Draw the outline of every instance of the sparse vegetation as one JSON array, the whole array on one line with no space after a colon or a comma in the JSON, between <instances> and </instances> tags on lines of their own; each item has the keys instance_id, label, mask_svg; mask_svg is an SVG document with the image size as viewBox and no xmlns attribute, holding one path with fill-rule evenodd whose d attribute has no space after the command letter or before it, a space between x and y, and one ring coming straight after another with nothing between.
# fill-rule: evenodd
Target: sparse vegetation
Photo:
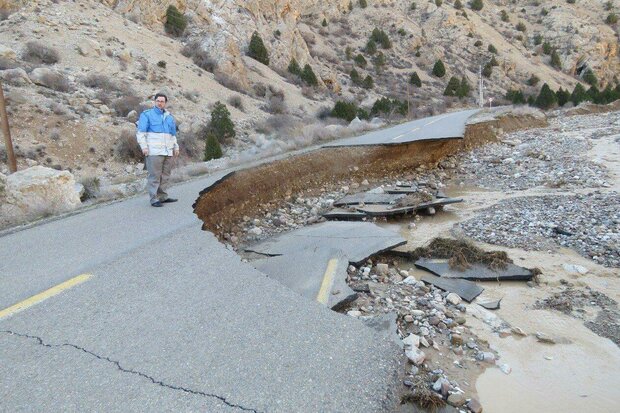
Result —
<instances>
[{"instance_id":1,"label":"sparse vegetation","mask_svg":"<svg viewBox=\"0 0 620 413\"><path fill-rule=\"evenodd\" d=\"M140 147L137 142L135 131L128 129L123 129L118 139L114 148L114 155L122 162L140 162L144 160L144 156Z\"/></svg>"},{"instance_id":2,"label":"sparse vegetation","mask_svg":"<svg viewBox=\"0 0 620 413\"><path fill-rule=\"evenodd\" d=\"M191 58L194 64L202 69L212 73L216 70L217 64L215 60L210 57L207 51L203 49L199 41L195 41L185 45L181 51L181 54L186 57Z\"/></svg>"},{"instance_id":3,"label":"sparse vegetation","mask_svg":"<svg viewBox=\"0 0 620 413\"><path fill-rule=\"evenodd\" d=\"M551 60L550 62L551 66L559 70L561 70L561 60L559 55L556 49L554 49L551 54Z\"/></svg>"},{"instance_id":4,"label":"sparse vegetation","mask_svg":"<svg viewBox=\"0 0 620 413\"><path fill-rule=\"evenodd\" d=\"M269 65L269 59L268 52L264 44L262 39L256 31L252 34L248 50L248 56L256 60L265 65Z\"/></svg>"},{"instance_id":5,"label":"sparse vegetation","mask_svg":"<svg viewBox=\"0 0 620 413\"><path fill-rule=\"evenodd\" d=\"M591 86L593 86L598 84L598 80L592 69L588 68L583 75L583 81L590 85Z\"/></svg>"},{"instance_id":6,"label":"sparse vegetation","mask_svg":"<svg viewBox=\"0 0 620 413\"><path fill-rule=\"evenodd\" d=\"M367 54L371 55L377 52L377 46L375 41L371 38L372 39L369 39L364 49Z\"/></svg>"},{"instance_id":7,"label":"sparse vegetation","mask_svg":"<svg viewBox=\"0 0 620 413\"><path fill-rule=\"evenodd\" d=\"M59 54L56 50L37 41L30 41L26 43L26 48L22 56L23 60L31 63L46 64L54 64L59 62L60 58Z\"/></svg>"},{"instance_id":8,"label":"sparse vegetation","mask_svg":"<svg viewBox=\"0 0 620 413\"><path fill-rule=\"evenodd\" d=\"M233 107L234 107L239 110L242 111L244 110L243 101L240 95L233 95L228 99L228 103Z\"/></svg>"},{"instance_id":9,"label":"sparse vegetation","mask_svg":"<svg viewBox=\"0 0 620 413\"><path fill-rule=\"evenodd\" d=\"M367 0L359 0L358 2L360 7L362 8L366 8L367 6Z\"/></svg>"},{"instance_id":10,"label":"sparse vegetation","mask_svg":"<svg viewBox=\"0 0 620 413\"><path fill-rule=\"evenodd\" d=\"M214 159L218 159L222 157L222 149L217 137L212 131L207 131L205 139L205 146L204 161L209 161Z\"/></svg>"},{"instance_id":11,"label":"sparse vegetation","mask_svg":"<svg viewBox=\"0 0 620 413\"><path fill-rule=\"evenodd\" d=\"M167 33L173 36L177 37L182 35L185 30L187 26L187 19L174 5L170 5L167 9L166 14L166 21L164 26Z\"/></svg>"},{"instance_id":12,"label":"sparse vegetation","mask_svg":"<svg viewBox=\"0 0 620 413\"><path fill-rule=\"evenodd\" d=\"M525 23L521 21L515 27L516 30L521 32L525 32L527 29Z\"/></svg>"},{"instance_id":13,"label":"sparse vegetation","mask_svg":"<svg viewBox=\"0 0 620 413\"><path fill-rule=\"evenodd\" d=\"M508 13L507 14L506 10L501 10L500 17L503 22L509 22L510 19Z\"/></svg>"},{"instance_id":14,"label":"sparse vegetation","mask_svg":"<svg viewBox=\"0 0 620 413\"><path fill-rule=\"evenodd\" d=\"M383 49L388 49L392 47L392 46L391 42L388 36L384 31L377 28L375 28L372 33L371 36L371 40L375 41L378 45L379 43Z\"/></svg>"},{"instance_id":15,"label":"sparse vegetation","mask_svg":"<svg viewBox=\"0 0 620 413\"><path fill-rule=\"evenodd\" d=\"M374 86L374 82L373 78L369 75L367 75L364 79L362 83L362 87L363 87L366 89L372 89Z\"/></svg>"},{"instance_id":16,"label":"sparse vegetation","mask_svg":"<svg viewBox=\"0 0 620 413\"><path fill-rule=\"evenodd\" d=\"M482 0L471 0L469 4L471 9L475 11L479 11L483 9L484 4Z\"/></svg>"},{"instance_id":17,"label":"sparse vegetation","mask_svg":"<svg viewBox=\"0 0 620 413\"><path fill-rule=\"evenodd\" d=\"M536 86L540 80L536 75L532 74L530 78L528 79L527 84L530 86Z\"/></svg>"},{"instance_id":18,"label":"sparse vegetation","mask_svg":"<svg viewBox=\"0 0 620 413\"><path fill-rule=\"evenodd\" d=\"M455 0L454 4L454 8L458 10L461 10L463 7L462 2L459 0Z\"/></svg>"},{"instance_id":19,"label":"sparse vegetation","mask_svg":"<svg viewBox=\"0 0 620 413\"><path fill-rule=\"evenodd\" d=\"M618 16L614 13L610 13L606 18L605 23L609 25L615 25L618 21Z\"/></svg>"}]
</instances>

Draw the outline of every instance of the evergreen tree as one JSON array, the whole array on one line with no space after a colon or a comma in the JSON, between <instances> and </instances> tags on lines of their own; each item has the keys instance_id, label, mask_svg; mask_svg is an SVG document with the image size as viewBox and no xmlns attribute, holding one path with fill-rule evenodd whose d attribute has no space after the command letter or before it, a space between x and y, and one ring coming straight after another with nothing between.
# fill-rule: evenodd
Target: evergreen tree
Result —
<instances>
[{"instance_id":1,"label":"evergreen tree","mask_svg":"<svg viewBox=\"0 0 620 413\"><path fill-rule=\"evenodd\" d=\"M325 18L324 18L321 24L322 24L323 27L327 27L328 24Z\"/></svg>"},{"instance_id":2,"label":"evergreen tree","mask_svg":"<svg viewBox=\"0 0 620 413\"><path fill-rule=\"evenodd\" d=\"M598 84L598 80L592 69L588 68L586 72L584 73L583 78L584 81L591 86L597 85Z\"/></svg>"},{"instance_id":3,"label":"evergreen tree","mask_svg":"<svg viewBox=\"0 0 620 413\"><path fill-rule=\"evenodd\" d=\"M209 131L206 136L206 143L204 155L204 161L208 161L214 159L218 159L222 157L222 151L221 146L217 138L213 132Z\"/></svg>"},{"instance_id":4,"label":"evergreen tree","mask_svg":"<svg viewBox=\"0 0 620 413\"><path fill-rule=\"evenodd\" d=\"M570 101L571 100L572 101L574 106L578 105L582 102L588 100L588 97L585 88L579 82L575 87L571 95Z\"/></svg>"},{"instance_id":5,"label":"evergreen tree","mask_svg":"<svg viewBox=\"0 0 620 413\"><path fill-rule=\"evenodd\" d=\"M348 6L348 10L351 11L353 10L353 5L352 1L350 1Z\"/></svg>"},{"instance_id":6,"label":"evergreen tree","mask_svg":"<svg viewBox=\"0 0 620 413\"><path fill-rule=\"evenodd\" d=\"M365 50L367 54L372 55L377 52L377 46L375 41L371 38L372 39L369 39L366 45Z\"/></svg>"},{"instance_id":7,"label":"evergreen tree","mask_svg":"<svg viewBox=\"0 0 620 413\"><path fill-rule=\"evenodd\" d=\"M289 64L288 68L288 72L294 75L299 76L301 75L302 71L302 70L295 58L292 58Z\"/></svg>"},{"instance_id":8,"label":"evergreen tree","mask_svg":"<svg viewBox=\"0 0 620 413\"><path fill-rule=\"evenodd\" d=\"M359 4L361 8L366 8L367 6L367 1L365 0L359 0Z\"/></svg>"},{"instance_id":9,"label":"evergreen tree","mask_svg":"<svg viewBox=\"0 0 620 413\"><path fill-rule=\"evenodd\" d=\"M530 86L536 86L540 80L536 75L532 74L530 78L528 79L527 84Z\"/></svg>"},{"instance_id":10,"label":"evergreen tree","mask_svg":"<svg viewBox=\"0 0 620 413\"><path fill-rule=\"evenodd\" d=\"M433 75L440 78L444 76L446 72L445 67L441 59L438 59L434 65L432 72Z\"/></svg>"},{"instance_id":11,"label":"evergreen tree","mask_svg":"<svg viewBox=\"0 0 620 413\"><path fill-rule=\"evenodd\" d=\"M345 56L347 60L350 60L352 57L352 51L353 51L351 47L349 46L347 46L345 50Z\"/></svg>"},{"instance_id":12,"label":"evergreen tree","mask_svg":"<svg viewBox=\"0 0 620 413\"><path fill-rule=\"evenodd\" d=\"M525 104L526 100L523 94L520 90L512 90L512 89L507 91L506 95L506 99L510 101L511 101L512 104Z\"/></svg>"},{"instance_id":13,"label":"evergreen tree","mask_svg":"<svg viewBox=\"0 0 620 413\"><path fill-rule=\"evenodd\" d=\"M457 77L453 76L452 76L449 81L444 92L444 96L456 96L459 88L460 87L460 83Z\"/></svg>"},{"instance_id":14,"label":"evergreen tree","mask_svg":"<svg viewBox=\"0 0 620 413\"><path fill-rule=\"evenodd\" d=\"M455 0L454 5L455 9L460 10L464 7L463 6L460 0Z\"/></svg>"},{"instance_id":15,"label":"evergreen tree","mask_svg":"<svg viewBox=\"0 0 620 413\"><path fill-rule=\"evenodd\" d=\"M361 83L361 79L359 74L356 69L352 69L350 73L350 77L353 83L357 85L358 85Z\"/></svg>"},{"instance_id":16,"label":"evergreen tree","mask_svg":"<svg viewBox=\"0 0 620 413\"><path fill-rule=\"evenodd\" d=\"M249 46L248 56L266 65L269 65L269 61L268 52L264 44L262 39L259 34L255 31L252 35Z\"/></svg>"},{"instance_id":17,"label":"evergreen tree","mask_svg":"<svg viewBox=\"0 0 620 413\"><path fill-rule=\"evenodd\" d=\"M484 5L482 0L472 0L470 3L470 8L475 11L481 11Z\"/></svg>"},{"instance_id":18,"label":"evergreen tree","mask_svg":"<svg viewBox=\"0 0 620 413\"><path fill-rule=\"evenodd\" d=\"M349 122L353 120L356 116L358 112L357 104L353 102L337 101L334 106L331 112L331 116L349 121Z\"/></svg>"},{"instance_id":19,"label":"evergreen tree","mask_svg":"<svg viewBox=\"0 0 620 413\"><path fill-rule=\"evenodd\" d=\"M301 74L301 79L307 84L311 86L317 86L318 84L318 80L310 65L306 64L303 69L303 70Z\"/></svg>"},{"instance_id":20,"label":"evergreen tree","mask_svg":"<svg viewBox=\"0 0 620 413\"><path fill-rule=\"evenodd\" d=\"M379 51L373 60L373 64L374 63L376 69L379 70L386 64L386 60L384 55L381 51L380 53Z\"/></svg>"},{"instance_id":21,"label":"evergreen tree","mask_svg":"<svg viewBox=\"0 0 620 413\"><path fill-rule=\"evenodd\" d=\"M166 18L165 29L167 33L174 36L178 36L182 35L187 26L187 21L186 17L182 14L180 12L174 5L170 5L167 9L166 14Z\"/></svg>"},{"instance_id":22,"label":"evergreen tree","mask_svg":"<svg viewBox=\"0 0 620 413\"><path fill-rule=\"evenodd\" d=\"M468 81L467 81L466 77L462 76L457 94L459 98L467 97L469 95L471 88Z\"/></svg>"},{"instance_id":23,"label":"evergreen tree","mask_svg":"<svg viewBox=\"0 0 620 413\"><path fill-rule=\"evenodd\" d=\"M569 101L570 101L571 93L566 90L562 88L560 88L556 93L557 101L558 105L562 107L563 106Z\"/></svg>"},{"instance_id":24,"label":"evergreen tree","mask_svg":"<svg viewBox=\"0 0 620 413\"><path fill-rule=\"evenodd\" d=\"M557 98L554 92L550 88L546 82L542 87L538 96L536 99L535 104L538 107L542 109L549 109L557 102Z\"/></svg>"},{"instance_id":25,"label":"evergreen tree","mask_svg":"<svg viewBox=\"0 0 620 413\"><path fill-rule=\"evenodd\" d=\"M593 85L587 90L586 94L588 98L588 100L596 104L600 104L601 102L601 94L597 86Z\"/></svg>"},{"instance_id":26,"label":"evergreen tree","mask_svg":"<svg viewBox=\"0 0 620 413\"><path fill-rule=\"evenodd\" d=\"M559 54L558 54L556 49L553 49L552 53L551 54L551 66L559 70L561 69L561 62Z\"/></svg>"},{"instance_id":27,"label":"evergreen tree","mask_svg":"<svg viewBox=\"0 0 620 413\"><path fill-rule=\"evenodd\" d=\"M355 58L354 60L357 65L363 68L366 67L367 63L367 62L363 55L362 54L358 54Z\"/></svg>"},{"instance_id":28,"label":"evergreen tree","mask_svg":"<svg viewBox=\"0 0 620 413\"><path fill-rule=\"evenodd\" d=\"M364 79L362 86L366 89L372 89L374 86L374 82L373 78L369 75L367 75Z\"/></svg>"},{"instance_id":29,"label":"evergreen tree","mask_svg":"<svg viewBox=\"0 0 620 413\"><path fill-rule=\"evenodd\" d=\"M553 49L550 43L546 41L544 41L542 47L543 52L545 55L549 55L552 53Z\"/></svg>"},{"instance_id":30,"label":"evergreen tree","mask_svg":"<svg viewBox=\"0 0 620 413\"><path fill-rule=\"evenodd\" d=\"M371 39L375 41L376 43L381 45L383 49L388 49L392 46L388 36L383 30L379 30L378 28L374 28L372 33L371 35Z\"/></svg>"},{"instance_id":31,"label":"evergreen tree","mask_svg":"<svg viewBox=\"0 0 620 413\"><path fill-rule=\"evenodd\" d=\"M489 62L483 67L482 71L482 75L485 77L489 78L492 74L493 65Z\"/></svg>"},{"instance_id":32,"label":"evergreen tree","mask_svg":"<svg viewBox=\"0 0 620 413\"><path fill-rule=\"evenodd\" d=\"M619 99L620 99L620 93L618 93L618 87L614 88L611 87L611 84L607 84L606 88L601 92L601 99L602 103L607 104L615 101Z\"/></svg>"},{"instance_id":33,"label":"evergreen tree","mask_svg":"<svg viewBox=\"0 0 620 413\"><path fill-rule=\"evenodd\" d=\"M218 100L214 105L211 115L211 121L208 129L214 134L219 142L223 142L228 139L234 138L236 135L233 122L230 118L230 113L225 105Z\"/></svg>"},{"instance_id":34,"label":"evergreen tree","mask_svg":"<svg viewBox=\"0 0 620 413\"><path fill-rule=\"evenodd\" d=\"M495 46L491 44L489 44L488 47L488 51L493 54L497 54L498 52Z\"/></svg>"},{"instance_id":35,"label":"evergreen tree","mask_svg":"<svg viewBox=\"0 0 620 413\"><path fill-rule=\"evenodd\" d=\"M413 72L410 76L409 83L415 86L420 87L421 87L421 80L418 75L417 72Z\"/></svg>"}]
</instances>

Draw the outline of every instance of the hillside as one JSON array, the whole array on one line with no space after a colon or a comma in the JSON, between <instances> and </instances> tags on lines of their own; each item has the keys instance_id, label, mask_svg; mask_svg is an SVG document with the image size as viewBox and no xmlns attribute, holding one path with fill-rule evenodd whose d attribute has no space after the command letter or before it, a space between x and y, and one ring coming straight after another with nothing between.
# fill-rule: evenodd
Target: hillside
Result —
<instances>
[{"instance_id":1,"label":"hillside","mask_svg":"<svg viewBox=\"0 0 620 413\"><path fill-rule=\"evenodd\" d=\"M21 168L37 164L70 170L79 177L97 177L110 182L123 182L142 172L126 164L140 162L131 152L135 118L156 91L163 91L172 98L169 107L179 121L186 161L202 159L204 130L209 121L212 105L218 101L226 103L237 130L236 139L223 142L226 156L244 151L249 156L277 152L335 135L327 125L342 122L325 116L337 100L353 101L369 112L376 100L385 96L408 103L408 117L418 117L476 104L479 68L496 59L485 81L485 95L501 103L508 89L521 89L526 96L535 96L544 82L554 90L562 87L571 91L582 79L589 69L595 74L600 89L616 84L620 66L618 55L618 25L604 23L617 6L609 2L546 2L484 1L480 11L461 1L396 1L382 0L321 2L317 0L270 1L200 0L150 2L143 0L97 1L0 1L0 76L4 81L13 135ZM169 4L177 7L189 23L179 38L165 34L164 25ZM270 57L268 67L246 56L253 32L260 34ZM318 86L310 86L286 71L293 57L303 68L307 63L318 77ZM451 76L467 82L471 91L463 98L443 96ZM440 78L431 73L438 58L444 63L446 74ZM553 67L543 48L556 50L560 67ZM403 117L390 110L371 114L398 120ZM410 76L416 72L422 86L410 85ZM375 28L376 50L367 44ZM351 81L352 68L359 74L359 82ZM527 85L533 74L540 81Z\"/></svg>"}]
</instances>

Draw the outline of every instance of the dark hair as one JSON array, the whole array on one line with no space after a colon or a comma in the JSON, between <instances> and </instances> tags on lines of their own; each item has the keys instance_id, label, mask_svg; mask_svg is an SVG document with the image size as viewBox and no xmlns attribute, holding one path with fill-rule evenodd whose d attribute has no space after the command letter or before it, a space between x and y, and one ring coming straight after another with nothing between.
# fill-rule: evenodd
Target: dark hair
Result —
<instances>
[{"instance_id":1,"label":"dark hair","mask_svg":"<svg viewBox=\"0 0 620 413\"><path fill-rule=\"evenodd\" d=\"M164 97L166 101L166 103L168 99L166 95L162 93L157 93L156 95L155 93L154 100L157 100L158 97Z\"/></svg>"}]
</instances>

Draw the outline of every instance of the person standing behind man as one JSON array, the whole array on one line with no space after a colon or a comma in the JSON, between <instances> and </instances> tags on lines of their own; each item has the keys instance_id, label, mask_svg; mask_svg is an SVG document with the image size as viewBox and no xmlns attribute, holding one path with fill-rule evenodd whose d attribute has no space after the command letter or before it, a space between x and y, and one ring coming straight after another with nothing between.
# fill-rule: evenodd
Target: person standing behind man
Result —
<instances>
[{"instance_id":1,"label":"person standing behind man","mask_svg":"<svg viewBox=\"0 0 620 413\"><path fill-rule=\"evenodd\" d=\"M167 96L161 93L157 93L154 98L155 106L142 112L139 118L136 138L145 156L145 162L148 173L147 186L150 197L150 204L154 207L162 207L164 203L176 202L178 200L169 197L166 191L172 167L173 156L178 156L179 148L176 137L176 125L173 117L165 108L167 101Z\"/></svg>"}]
</instances>

